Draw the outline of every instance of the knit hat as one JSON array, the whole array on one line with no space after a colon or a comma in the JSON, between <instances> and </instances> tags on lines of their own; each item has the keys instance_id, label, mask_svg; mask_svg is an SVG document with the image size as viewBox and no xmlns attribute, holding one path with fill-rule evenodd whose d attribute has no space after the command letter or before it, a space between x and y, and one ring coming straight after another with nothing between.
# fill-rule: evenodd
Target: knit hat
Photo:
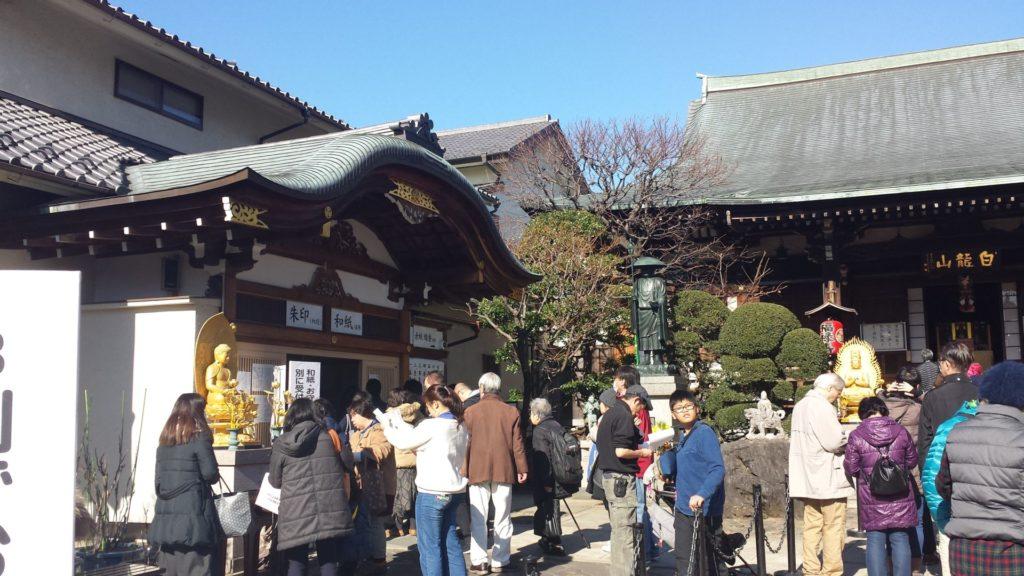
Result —
<instances>
[{"instance_id":1,"label":"knit hat","mask_svg":"<svg viewBox=\"0 0 1024 576\"><path fill-rule=\"evenodd\" d=\"M994 366L982 374L980 388L980 397L992 404L999 404L1024 409L1024 364L1014 361L1004 361Z\"/></svg>"}]
</instances>

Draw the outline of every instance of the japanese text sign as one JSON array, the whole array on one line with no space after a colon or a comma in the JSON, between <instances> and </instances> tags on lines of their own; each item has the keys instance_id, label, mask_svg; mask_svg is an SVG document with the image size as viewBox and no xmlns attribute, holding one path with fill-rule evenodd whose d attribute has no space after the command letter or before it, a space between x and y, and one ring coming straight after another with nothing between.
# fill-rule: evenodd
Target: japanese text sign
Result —
<instances>
[{"instance_id":1,"label":"japanese text sign","mask_svg":"<svg viewBox=\"0 0 1024 576\"><path fill-rule=\"evenodd\" d=\"M999 251L991 249L976 249L974 250L953 250L938 252L930 252L925 255L923 261L923 270L928 273L938 273L951 272L968 273L995 269L1000 266Z\"/></svg>"},{"instance_id":2,"label":"japanese text sign","mask_svg":"<svg viewBox=\"0 0 1024 576\"><path fill-rule=\"evenodd\" d=\"M73 526L76 454L76 406L79 395L77 380L78 366L79 272L35 271L0 271L0 574L71 574L73 570ZM45 419L45 433L40 433L40 417Z\"/></svg>"},{"instance_id":3,"label":"japanese text sign","mask_svg":"<svg viewBox=\"0 0 1024 576\"><path fill-rule=\"evenodd\" d=\"M304 398L316 399L320 397L320 387L321 363L313 361L290 361L288 364L288 370L289 388L294 398Z\"/></svg>"},{"instance_id":4,"label":"japanese text sign","mask_svg":"<svg viewBox=\"0 0 1024 576\"><path fill-rule=\"evenodd\" d=\"M286 301L286 326L319 331L323 329L323 306L312 304L293 301Z\"/></svg>"},{"instance_id":5,"label":"japanese text sign","mask_svg":"<svg viewBox=\"0 0 1024 576\"><path fill-rule=\"evenodd\" d=\"M435 328L417 325L413 325L411 329L411 342L414 347L433 349L444 349L445 345L443 332Z\"/></svg>"},{"instance_id":6,"label":"japanese text sign","mask_svg":"<svg viewBox=\"0 0 1024 576\"><path fill-rule=\"evenodd\" d=\"M356 335L363 335L363 317L362 313L342 309L332 308L331 331L336 333Z\"/></svg>"}]
</instances>

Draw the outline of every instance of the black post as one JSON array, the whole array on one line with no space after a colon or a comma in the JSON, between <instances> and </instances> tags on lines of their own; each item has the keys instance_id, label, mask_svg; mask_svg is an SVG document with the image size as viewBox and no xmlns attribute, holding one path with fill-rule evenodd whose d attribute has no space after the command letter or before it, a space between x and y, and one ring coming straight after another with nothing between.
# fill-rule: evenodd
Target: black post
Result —
<instances>
[{"instance_id":1,"label":"black post","mask_svg":"<svg viewBox=\"0 0 1024 576\"><path fill-rule=\"evenodd\" d=\"M762 488L760 484L753 484L753 491L754 519L754 528L756 543L756 554L757 576L767 576L766 569L765 532L763 520L762 497Z\"/></svg>"},{"instance_id":2,"label":"black post","mask_svg":"<svg viewBox=\"0 0 1024 576\"><path fill-rule=\"evenodd\" d=\"M787 490L787 503L786 533L787 545L787 564L788 574L793 576L797 575L796 566L795 508L788 494L789 478L787 474L786 478Z\"/></svg>"}]
</instances>

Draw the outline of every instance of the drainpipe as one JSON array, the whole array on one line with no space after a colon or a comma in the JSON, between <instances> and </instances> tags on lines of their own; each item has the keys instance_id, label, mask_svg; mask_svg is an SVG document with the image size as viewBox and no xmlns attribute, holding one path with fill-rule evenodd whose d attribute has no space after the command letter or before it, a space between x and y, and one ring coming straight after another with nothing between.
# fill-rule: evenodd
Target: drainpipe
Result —
<instances>
[{"instance_id":1,"label":"drainpipe","mask_svg":"<svg viewBox=\"0 0 1024 576\"><path fill-rule=\"evenodd\" d=\"M269 139L296 128L300 127L308 123L310 116L309 109L303 106L300 110L302 117L301 121L264 135L258 139L258 143L262 144Z\"/></svg>"}]
</instances>

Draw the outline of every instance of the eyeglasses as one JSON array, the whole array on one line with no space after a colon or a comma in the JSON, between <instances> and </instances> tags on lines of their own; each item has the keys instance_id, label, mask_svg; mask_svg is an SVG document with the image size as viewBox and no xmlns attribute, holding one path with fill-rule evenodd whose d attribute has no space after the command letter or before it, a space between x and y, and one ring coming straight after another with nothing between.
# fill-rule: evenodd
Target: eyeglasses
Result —
<instances>
[{"instance_id":1,"label":"eyeglasses","mask_svg":"<svg viewBox=\"0 0 1024 576\"><path fill-rule=\"evenodd\" d=\"M673 413L680 414L691 412L695 412L697 408L694 404L686 404L685 405L681 405L674 408L672 410Z\"/></svg>"}]
</instances>

